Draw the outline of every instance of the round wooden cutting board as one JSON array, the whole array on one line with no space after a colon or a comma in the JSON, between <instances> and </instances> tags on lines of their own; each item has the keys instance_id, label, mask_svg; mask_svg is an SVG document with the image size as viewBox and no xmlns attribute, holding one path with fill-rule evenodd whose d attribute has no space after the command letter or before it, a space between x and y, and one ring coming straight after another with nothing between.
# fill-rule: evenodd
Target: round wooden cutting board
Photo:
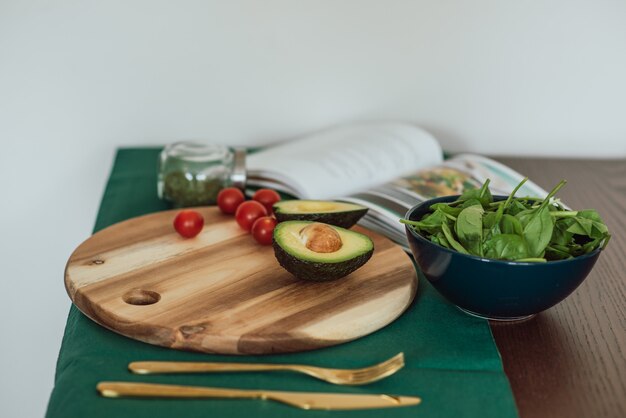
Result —
<instances>
[{"instance_id":1,"label":"round wooden cutting board","mask_svg":"<svg viewBox=\"0 0 626 418\"><path fill-rule=\"evenodd\" d=\"M216 207L196 209L205 217L205 227L199 236L186 240L175 233L172 224L178 210L161 212L135 218L113 225L95 234L77 248L68 261L65 274L65 285L71 299L82 312L98 323L125 336L149 343L179 349L228 354L258 354L303 351L343 343L376 331L396 319L412 302L417 286L416 271L408 255L387 238L359 227L353 228L371 237L375 246L374 254L368 263L350 275L336 281L315 283L297 280L279 265L270 246L261 246L246 232L240 229L232 216L222 215Z\"/></svg>"}]
</instances>

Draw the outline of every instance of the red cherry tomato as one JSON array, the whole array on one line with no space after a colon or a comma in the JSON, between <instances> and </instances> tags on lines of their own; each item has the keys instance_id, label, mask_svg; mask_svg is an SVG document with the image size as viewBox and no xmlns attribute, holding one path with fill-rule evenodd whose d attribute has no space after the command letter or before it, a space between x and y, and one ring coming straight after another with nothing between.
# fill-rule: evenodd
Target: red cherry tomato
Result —
<instances>
[{"instance_id":1,"label":"red cherry tomato","mask_svg":"<svg viewBox=\"0 0 626 418\"><path fill-rule=\"evenodd\" d=\"M256 201L247 201L240 204L236 211L235 217L237 222L242 229L249 231L251 230L252 226L257 219L264 216L268 215L266 208L260 203Z\"/></svg>"},{"instance_id":2,"label":"red cherry tomato","mask_svg":"<svg viewBox=\"0 0 626 418\"><path fill-rule=\"evenodd\" d=\"M251 231L254 238L257 242L263 245L268 245L272 244L273 231L278 222L272 217L268 216L264 216L257 219L254 223Z\"/></svg>"},{"instance_id":3,"label":"red cherry tomato","mask_svg":"<svg viewBox=\"0 0 626 418\"><path fill-rule=\"evenodd\" d=\"M191 210L183 210L177 214L173 224L176 231L182 236L186 238L191 238L197 236L203 228L204 224L204 220L201 214L195 211Z\"/></svg>"},{"instance_id":4,"label":"red cherry tomato","mask_svg":"<svg viewBox=\"0 0 626 418\"><path fill-rule=\"evenodd\" d=\"M257 201L264 205L268 212L268 213L272 213L272 206L277 202L281 200L280 195L276 191L269 189L260 189L255 192L253 196L253 200Z\"/></svg>"},{"instance_id":5,"label":"red cherry tomato","mask_svg":"<svg viewBox=\"0 0 626 418\"><path fill-rule=\"evenodd\" d=\"M235 213L239 205L245 201L245 197L243 193L240 189L233 187L221 189L217 197L217 204L221 211L225 214L231 214Z\"/></svg>"}]
</instances>

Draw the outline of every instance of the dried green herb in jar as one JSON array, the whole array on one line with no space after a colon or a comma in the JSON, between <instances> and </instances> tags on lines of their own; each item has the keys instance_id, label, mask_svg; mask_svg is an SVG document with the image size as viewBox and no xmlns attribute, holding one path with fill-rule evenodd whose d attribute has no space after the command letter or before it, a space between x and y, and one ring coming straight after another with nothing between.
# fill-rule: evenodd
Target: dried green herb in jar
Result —
<instances>
[{"instance_id":1,"label":"dried green herb in jar","mask_svg":"<svg viewBox=\"0 0 626 418\"><path fill-rule=\"evenodd\" d=\"M223 186L221 179L213 178L200 178L181 171L173 171L165 175L163 188L163 197L171 202L178 207L183 207L207 205L212 205L216 204L217 195Z\"/></svg>"}]
</instances>

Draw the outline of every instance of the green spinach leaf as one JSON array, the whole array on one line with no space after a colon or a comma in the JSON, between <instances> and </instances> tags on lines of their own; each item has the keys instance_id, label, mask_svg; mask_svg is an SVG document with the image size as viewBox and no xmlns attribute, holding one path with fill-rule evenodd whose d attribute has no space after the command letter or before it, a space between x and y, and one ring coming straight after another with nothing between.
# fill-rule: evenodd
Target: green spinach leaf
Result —
<instances>
[{"instance_id":1,"label":"green spinach leaf","mask_svg":"<svg viewBox=\"0 0 626 418\"><path fill-rule=\"evenodd\" d=\"M523 229L523 236L528 245L530 257L540 257L544 252L551 239L554 226L554 220L551 216L547 206L542 206L532 215Z\"/></svg>"},{"instance_id":2,"label":"green spinach leaf","mask_svg":"<svg viewBox=\"0 0 626 418\"><path fill-rule=\"evenodd\" d=\"M465 254L469 254L469 253L454 237L450 229L446 223L441 224L441 228L445 237L452 248L461 253Z\"/></svg>"},{"instance_id":3,"label":"green spinach leaf","mask_svg":"<svg viewBox=\"0 0 626 418\"><path fill-rule=\"evenodd\" d=\"M460 242L468 251L470 253L474 255L482 256L482 248L483 218L484 208L480 205L475 205L463 209L460 213L454 226L455 230Z\"/></svg>"},{"instance_id":4,"label":"green spinach leaf","mask_svg":"<svg viewBox=\"0 0 626 418\"><path fill-rule=\"evenodd\" d=\"M524 239L520 235L506 234L501 234L493 237L484 243L484 256L490 258L502 260L514 260L526 258L530 256L528 247Z\"/></svg>"},{"instance_id":5,"label":"green spinach leaf","mask_svg":"<svg viewBox=\"0 0 626 418\"><path fill-rule=\"evenodd\" d=\"M503 234L513 234L523 236L523 228L519 220L515 217L511 215L507 214L503 214L502 219L500 222L500 228Z\"/></svg>"}]
</instances>

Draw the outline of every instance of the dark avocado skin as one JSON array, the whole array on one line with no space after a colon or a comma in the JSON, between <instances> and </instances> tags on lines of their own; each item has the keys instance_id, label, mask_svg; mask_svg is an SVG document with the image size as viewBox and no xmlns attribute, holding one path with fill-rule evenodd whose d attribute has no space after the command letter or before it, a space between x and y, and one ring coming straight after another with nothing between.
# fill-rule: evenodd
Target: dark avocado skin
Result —
<instances>
[{"instance_id":1,"label":"dark avocado skin","mask_svg":"<svg viewBox=\"0 0 626 418\"><path fill-rule=\"evenodd\" d=\"M298 279L321 282L335 280L348 275L356 270L366 263L371 257L373 253L373 249L362 255L352 259L337 263L326 263L312 262L299 259L289 254L274 240L273 245L275 255L280 265L292 274Z\"/></svg>"},{"instance_id":2,"label":"dark avocado skin","mask_svg":"<svg viewBox=\"0 0 626 418\"><path fill-rule=\"evenodd\" d=\"M319 222L333 225L348 229L357 223L367 212L369 208L364 208L361 210L355 210L342 212L322 213L284 213L278 208L274 210L274 214L278 222L289 221L294 220Z\"/></svg>"}]
</instances>

